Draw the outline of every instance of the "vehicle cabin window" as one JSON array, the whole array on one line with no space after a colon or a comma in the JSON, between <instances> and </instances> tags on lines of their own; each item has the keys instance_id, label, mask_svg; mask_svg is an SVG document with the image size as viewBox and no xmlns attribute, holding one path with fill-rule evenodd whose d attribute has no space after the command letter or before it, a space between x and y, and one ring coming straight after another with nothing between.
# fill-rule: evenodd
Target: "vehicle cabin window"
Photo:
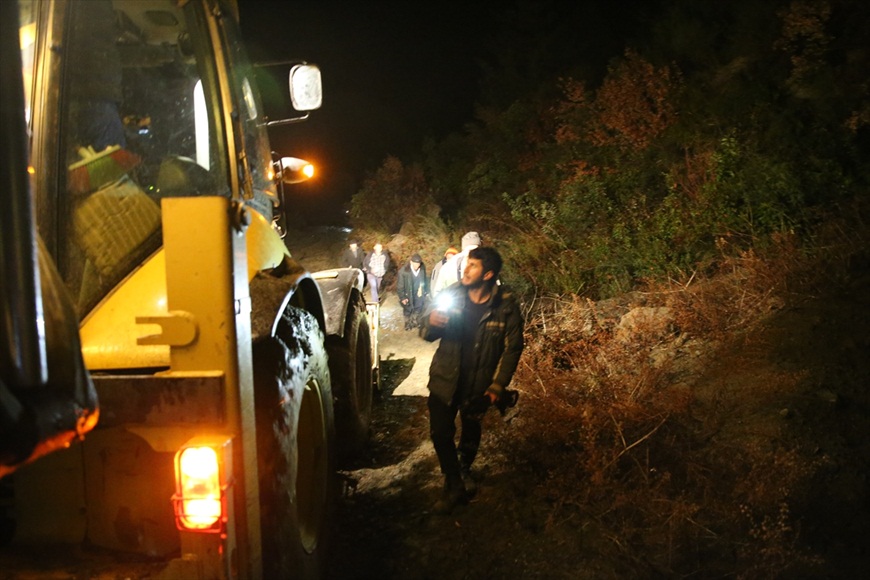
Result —
<instances>
[{"instance_id":1,"label":"vehicle cabin window","mask_svg":"<svg viewBox=\"0 0 870 580\"><path fill-rule=\"evenodd\" d=\"M66 263L62 270L83 315L140 262L160 247L160 200L167 196L230 195L222 153L214 138L218 132L208 108L215 102L214 77L197 47L205 45L206 30L191 17L193 8L179 8L173 3L150 3L103 0L70 3L71 23L65 37L63 117L60 122L62 151L66 154L66 237L71 242L65 253Z\"/></svg>"}]
</instances>

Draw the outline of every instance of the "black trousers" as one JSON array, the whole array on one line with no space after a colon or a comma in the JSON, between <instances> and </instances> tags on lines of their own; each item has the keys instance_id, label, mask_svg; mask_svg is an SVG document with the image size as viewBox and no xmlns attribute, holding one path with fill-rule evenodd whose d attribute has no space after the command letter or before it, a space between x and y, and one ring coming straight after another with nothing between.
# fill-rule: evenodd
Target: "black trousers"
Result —
<instances>
[{"instance_id":1,"label":"black trousers","mask_svg":"<svg viewBox=\"0 0 870 580\"><path fill-rule=\"evenodd\" d=\"M409 300L408 304L402 304L404 318L405 320L406 326L410 323L415 327L420 324L420 318L425 304L421 303L415 304Z\"/></svg>"},{"instance_id":2,"label":"black trousers","mask_svg":"<svg viewBox=\"0 0 870 580\"><path fill-rule=\"evenodd\" d=\"M477 454L481 438L481 420L469 416L461 410L459 405L455 403L448 405L436 397L430 394L428 401L428 405L430 421L430 434L442 472L448 480L454 479L460 476L460 470L470 468ZM458 449L455 441L457 412L460 416L461 428Z\"/></svg>"}]
</instances>

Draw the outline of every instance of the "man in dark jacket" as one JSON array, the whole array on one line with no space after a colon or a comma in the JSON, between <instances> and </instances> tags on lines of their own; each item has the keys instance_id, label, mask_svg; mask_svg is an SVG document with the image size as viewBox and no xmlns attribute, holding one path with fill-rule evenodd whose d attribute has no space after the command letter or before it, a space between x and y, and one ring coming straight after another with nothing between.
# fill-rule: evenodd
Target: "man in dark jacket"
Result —
<instances>
[{"instance_id":1,"label":"man in dark jacket","mask_svg":"<svg viewBox=\"0 0 870 580\"><path fill-rule=\"evenodd\" d=\"M430 367L429 396L430 433L445 481L444 494L435 507L436 512L447 513L474 493L476 485L470 471L478 450L481 437L481 421L486 410L499 399L513 377L523 348L523 321L519 306L510 292L496 283L503 262L497 251L489 247L478 247L470 252L461 280L442 291L423 317L424 325L422 336L428 341L441 340ZM458 412L461 419L461 431L457 454L455 417Z\"/></svg>"},{"instance_id":2,"label":"man in dark jacket","mask_svg":"<svg viewBox=\"0 0 870 580\"><path fill-rule=\"evenodd\" d=\"M365 257L365 253L362 248L361 248L357 239L351 239L347 248L342 253L340 260L340 265L343 267L347 267L363 269L363 262Z\"/></svg>"},{"instance_id":3,"label":"man in dark jacket","mask_svg":"<svg viewBox=\"0 0 870 580\"><path fill-rule=\"evenodd\" d=\"M397 284L397 294L403 309L405 324L405 331L419 327L420 318L428 297L428 281L425 267L419 254L414 254L407 263L399 270Z\"/></svg>"}]
</instances>

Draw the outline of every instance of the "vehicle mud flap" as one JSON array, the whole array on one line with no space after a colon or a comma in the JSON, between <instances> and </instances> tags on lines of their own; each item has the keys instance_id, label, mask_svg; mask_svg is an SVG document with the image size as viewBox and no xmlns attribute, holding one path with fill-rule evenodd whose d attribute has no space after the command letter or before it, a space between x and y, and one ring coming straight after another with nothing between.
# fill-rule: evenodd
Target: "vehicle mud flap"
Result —
<instances>
[{"instance_id":1,"label":"vehicle mud flap","mask_svg":"<svg viewBox=\"0 0 870 580\"><path fill-rule=\"evenodd\" d=\"M289 307L284 314L274 337L264 337L253 344L258 463L259 469L264 578L321 578L325 569L332 515L338 498L334 456L335 425L330 381L322 332L315 318L305 310Z\"/></svg>"}]
</instances>

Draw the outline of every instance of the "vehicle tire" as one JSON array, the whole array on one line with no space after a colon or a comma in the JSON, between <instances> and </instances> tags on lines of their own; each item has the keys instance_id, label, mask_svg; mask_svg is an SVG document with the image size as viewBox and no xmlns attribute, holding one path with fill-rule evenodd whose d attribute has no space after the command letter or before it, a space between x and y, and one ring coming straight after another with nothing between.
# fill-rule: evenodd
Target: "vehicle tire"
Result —
<instances>
[{"instance_id":1,"label":"vehicle tire","mask_svg":"<svg viewBox=\"0 0 870 580\"><path fill-rule=\"evenodd\" d=\"M261 339L253 345L255 400L264 578L322 578L326 567L332 514L338 499L334 454L335 430L332 395L322 332L315 318L305 310L289 307L283 316L275 336Z\"/></svg>"},{"instance_id":2,"label":"vehicle tire","mask_svg":"<svg viewBox=\"0 0 870 580\"><path fill-rule=\"evenodd\" d=\"M359 453L369 438L374 385L372 371L371 338L364 299L361 295L354 293L349 304L343 337L331 336L327 338L330 370L335 398L336 428L339 444L338 456L340 462L345 463Z\"/></svg>"}]
</instances>

